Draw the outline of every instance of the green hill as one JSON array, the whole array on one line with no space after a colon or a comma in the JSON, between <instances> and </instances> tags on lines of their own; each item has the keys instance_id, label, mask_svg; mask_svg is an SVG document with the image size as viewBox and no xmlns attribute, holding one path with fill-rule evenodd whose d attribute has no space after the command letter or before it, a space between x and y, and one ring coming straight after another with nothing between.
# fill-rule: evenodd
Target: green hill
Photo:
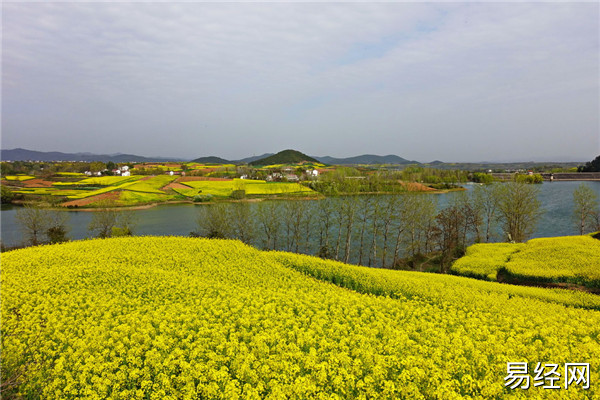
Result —
<instances>
[{"instance_id":1,"label":"green hill","mask_svg":"<svg viewBox=\"0 0 600 400\"><path fill-rule=\"evenodd\" d=\"M533 386L528 390L510 390L503 383L508 361L591 363L590 380L598 383L600 372L595 363L600 357L598 335L600 298L591 294L539 288L519 287L454 276L364 268L290 253L258 251L237 241L166 237L128 237L33 247L3 253L1 281L3 395L9 398L48 399L78 398L268 399L354 399L545 398L547 391ZM569 399L596 398L600 393L600 386L592 384L587 391L576 385L569 386Z\"/></svg>"},{"instance_id":2,"label":"green hill","mask_svg":"<svg viewBox=\"0 0 600 400\"><path fill-rule=\"evenodd\" d=\"M263 165L286 164L295 164L305 162L311 162L318 163L319 161L307 155L295 150L284 150L271 156L253 161L248 164L253 165Z\"/></svg>"},{"instance_id":3,"label":"green hill","mask_svg":"<svg viewBox=\"0 0 600 400\"><path fill-rule=\"evenodd\" d=\"M213 156L208 156L206 157L202 157L192 160L192 162L195 162L205 164L229 164L232 162L219 157Z\"/></svg>"}]
</instances>

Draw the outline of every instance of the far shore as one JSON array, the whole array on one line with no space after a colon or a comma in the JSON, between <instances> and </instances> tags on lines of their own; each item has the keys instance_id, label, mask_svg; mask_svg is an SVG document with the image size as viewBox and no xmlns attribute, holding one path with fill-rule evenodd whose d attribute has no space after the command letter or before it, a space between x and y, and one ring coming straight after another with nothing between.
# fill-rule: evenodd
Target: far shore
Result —
<instances>
[{"instance_id":1,"label":"far shore","mask_svg":"<svg viewBox=\"0 0 600 400\"><path fill-rule=\"evenodd\" d=\"M221 203L235 203L258 202L269 200L320 200L329 197L354 196L371 195L385 195L413 193L426 194L442 194L450 192L467 190L463 187L449 189L437 189L429 191L414 191L392 192L371 192L349 193L340 193L333 196L328 196L320 194L317 196L292 196L270 197L259 197L240 199L216 199L212 201L204 202L194 202L190 200L178 200L163 202L159 202L130 206L118 206L109 208L97 207L76 207L70 208L63 206L55 206L49 208L53 210L70 211L74 211L91 212L103 210L116 210L114 211L130 210L135 211L148 209L164 205L179 205L183 204L194 205L205 205ZM32 203L19 200L12 203L16 205L33 204L40 204L38 203Z\"/></svg>"}]
</instances>

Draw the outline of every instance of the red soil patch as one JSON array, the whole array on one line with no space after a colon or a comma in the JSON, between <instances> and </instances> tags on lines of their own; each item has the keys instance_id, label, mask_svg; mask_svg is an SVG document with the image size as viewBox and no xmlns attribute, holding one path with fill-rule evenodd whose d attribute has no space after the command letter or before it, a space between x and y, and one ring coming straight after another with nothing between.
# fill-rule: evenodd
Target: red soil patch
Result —
<instances>
[{"instance_id":1,"label":"red soil patch","mask_svg":"<svg viewBox=\"0 0 600 400\"><path fill-rule=\"evenodd\" d=\"M225 178L204 177L188 176L184 176L186 177L181 177L176 180L176 182L199 181L230 181L233 179Z\"/></svg>"},{"instance_id":2,"label":"red soil patch","mask_svg":"<svg viewBox=\"0 0 600 400\"><path fill-rule=\"evenodd\" d=\"M53 182L44 180L39 178L34 178L36 179L32 179L25 181L23 181L24 185L24 187L29 188L43 188L52 187L53 183Z\"/></svg>"},{"instance_id":3,"label":"red soil patch","mask_svg":"<svg viewBox=\"0 0 600 400\"><path fill-rule=\"evenodd\" d=\"M190 189L190 187L180 183L174 182L173 182L169 184L160 189L162 190L173 189Z\"/></svg>"},{"instance_id":4,"label":"red soil patch","mask_svg":"<svg viewBox=\"0 0 600 400\"><path fill-rule=\"evenodd\" d=\"M400 182L402 186L406 188L409 191L436 191L436 189L430 187L420 183L414 182Z\"/></svg>"},{"instance_id":5,"label":"red soil patch","mask_svg":"<svg viewBox=\"0 0 600 400\"><path fill-rule=\"evenodd\" d=\"M78 199L62 203L62 206L66 207L70 206L75 207L80 207L88 205L98 201L105 200L118 200L121 192L113 191L111 192L103 193L101 194L82 199Z\"/></svg>"}]
</instances>

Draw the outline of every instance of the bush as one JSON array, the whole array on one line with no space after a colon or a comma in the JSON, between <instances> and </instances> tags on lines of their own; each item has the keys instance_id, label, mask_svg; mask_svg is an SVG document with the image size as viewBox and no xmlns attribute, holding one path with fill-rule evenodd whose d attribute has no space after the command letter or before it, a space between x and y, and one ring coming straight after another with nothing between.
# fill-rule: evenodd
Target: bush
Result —
<instances>
[{"instance_id":1,"label":"bush","mask_svg":"<svg viewBox=\"0 0 600 400\"><path fill-rule=\"evenodd\" d=\"M232 191L231 198L236 199L244 199L246 196L246 191L241 189L239 190L234 190Z\"/></svg>"},{"instance_id":2,"label":"bush","mask_svg":"<svg viewBox=\"0 0 600 400\"><path fill-rule=\"evenodd\" d=\"M193 202L207 202L212 200L213 198L214 197L210 194L198 194L193 197Z\"/></svg>"}]
</instances>

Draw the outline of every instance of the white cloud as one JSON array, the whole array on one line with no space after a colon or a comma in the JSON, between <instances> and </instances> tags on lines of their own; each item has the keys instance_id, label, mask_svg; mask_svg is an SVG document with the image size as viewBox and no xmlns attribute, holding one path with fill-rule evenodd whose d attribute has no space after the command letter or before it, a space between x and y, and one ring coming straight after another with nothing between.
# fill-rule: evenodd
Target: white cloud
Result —
<instances>
[{"instance_id":1,"label":"white cloud","mask_svg":"<svg viewBox=\"0 0 600 400\"><path fill-rule=\"evenodd\" d=\"M27 4L5 3L3 17L3 148L19 146L45 150L122 152L189 156L212 154L233 158L295 146L313 154L396 153L407 158L465 160L555 156L586 159L598 152L598 3L541 3L494 4L334 3L175 3L45 3ZM567 128L575 138L566 149L562 136Z\"/></svg>"}]
</instances>

